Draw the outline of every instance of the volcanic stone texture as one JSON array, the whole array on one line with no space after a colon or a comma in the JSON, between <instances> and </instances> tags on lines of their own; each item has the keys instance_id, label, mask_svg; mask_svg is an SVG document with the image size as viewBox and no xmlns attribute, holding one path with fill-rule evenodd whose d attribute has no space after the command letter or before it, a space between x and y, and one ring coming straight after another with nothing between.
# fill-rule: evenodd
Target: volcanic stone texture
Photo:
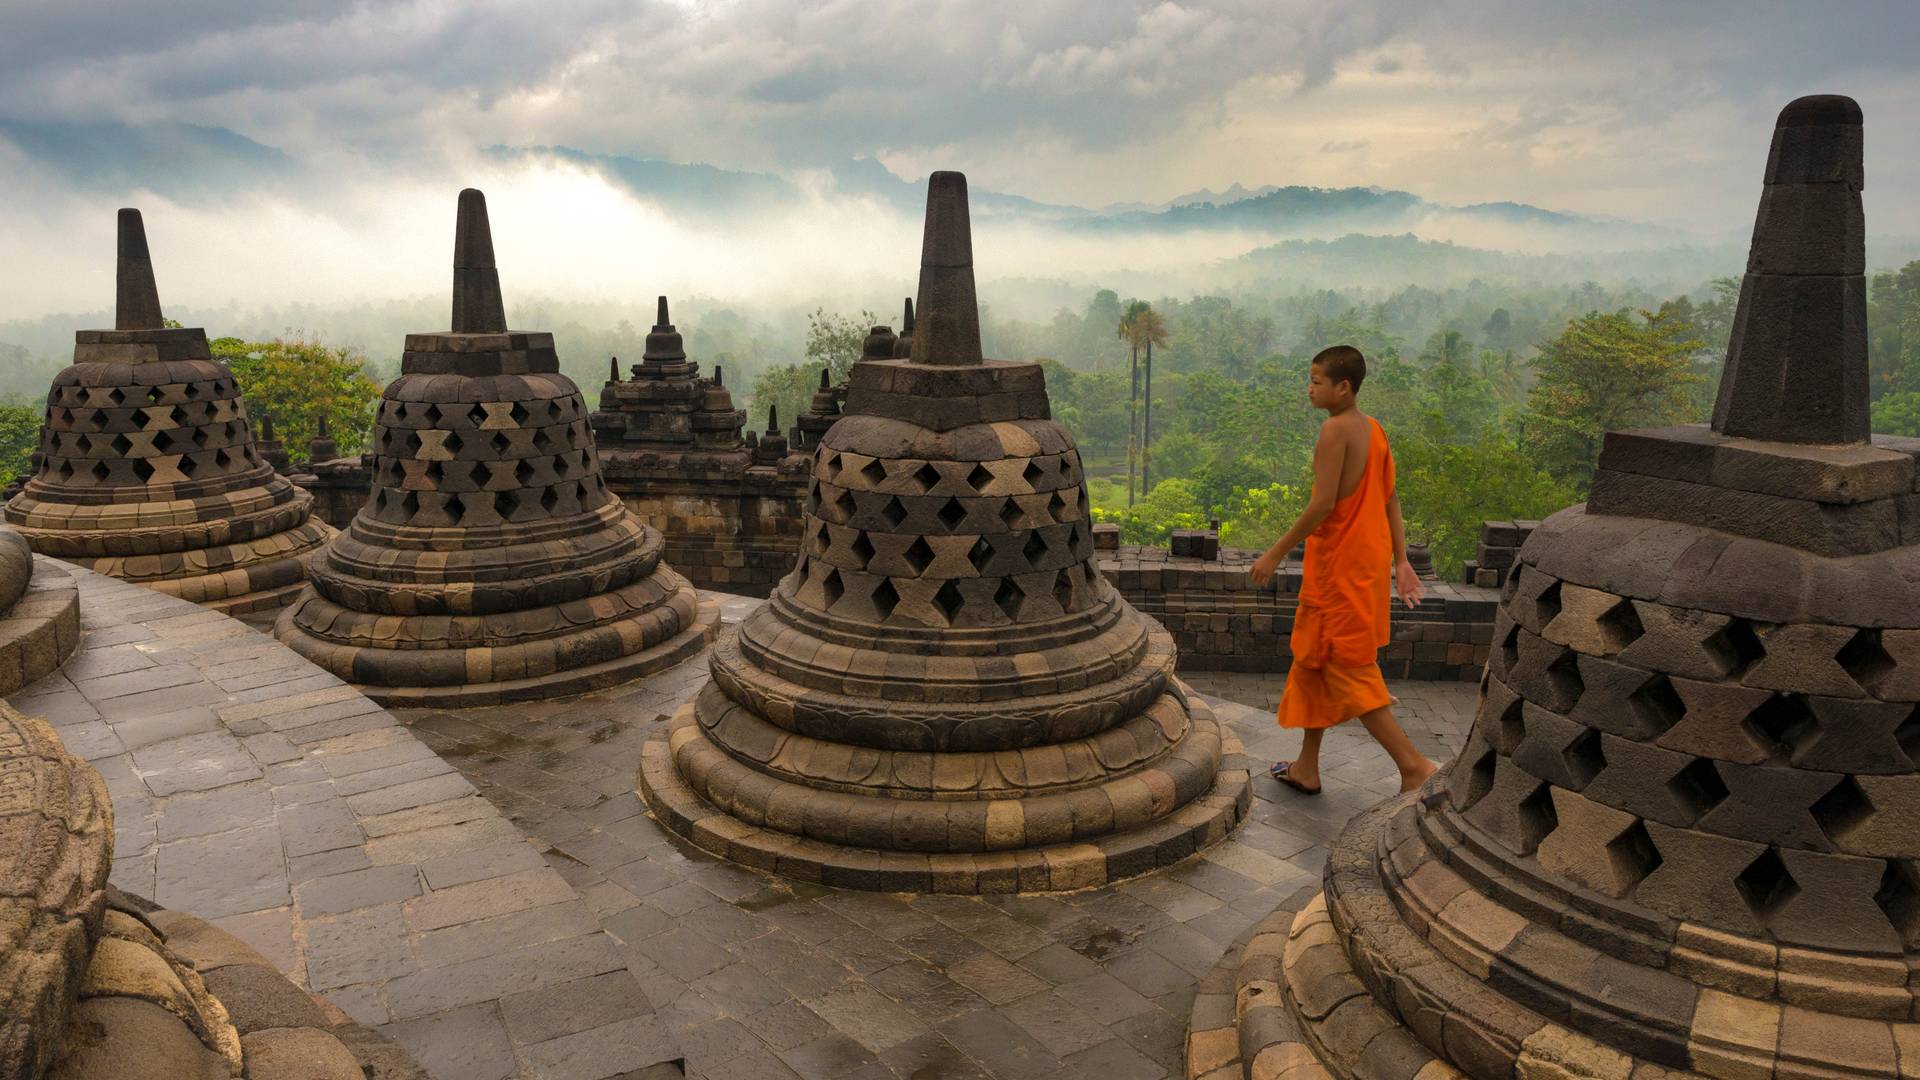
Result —
<instances>
[{"instance_id":1,"label":"volcanic stone texture","mask_svg":"<svg viewBox=\"0 0 1920 1080\"><path fill-rule=\"evenodd\" d=\"M648 743L639 784L659 820L704 848L741 863L828 885L889 891L967 893L1082 889L1166 866L1223 837L1244 813L1250 793L1244 758L1204 704L1173 679L1175 649L1167 632L1129 607L1097 569L1079 455L1066 431L1051 421L1041 368L979 358L963 182L956 174L935 174L920 296L948 297L948 307L922 306L923 358L862 360L852 372L845 416L828 431L816 454L801 558L767 603L714 646L710 682Z\"/></svg>"},{"instance_id":2,"label":"volcanic stone texture","mask_svg":"<svg viewBox=\"0 0 1920 1080\"><path fill-rule=\"evenodd\" d=\"M78 331L73 364L57 373L47 400L35 473L6 507L5 517L38 552L234 614L273 609L289 601L304 582L307 562L333 531L313 515L310 495L279 475L258 451L235 378L210 356L204 330L161 328L150 260L138 211L121 211L121 305L118 329Z\"/></svg>"},{"instance_id":3,"label":"volcanic stone texture","mask_svg":"<svg viewBox=\"0 0 1920 1080\"><path fill-rule=\"evenodd\" d=\"M1828 95L1797 99L1779 115L1766 165L1765 179L1712 426L1715 431L1749 438L1808 443L1860 443L1869 437L1863 189L1863 119L1858 105L1847 97Z\"/></svg>"},{"instance_id":4,"label":"volcanic stone texture","mask_svg":"<svg viewBox=\"0 0 1920 1080\"><path fill-rule=\"evenodd\" d=\"M551 334L461 328L502 324L483 201L473 190L461 196L454 332L408 335L400 376L385 389L373 436L373 493L350 525L315 563L312 585L279 620L274 633L290 647L387 704L478 704L582 691L643 676L685 658L706 645L718 616L662 558L662 535L631 515L602 482L585 406L577 386L559 371Z\"/></svg>"},{"instance_id":5,"label":"volcanic stone texture","mask_svg":"<svg viewBox=\"0 0 1920 1080\"><path fill-rule=\"evenodd\" d=\"M77 647L80 636L78 592L72 577L54 561L34 557L24 537L12 530L0 530L0 695L9 694L61 666Z\"/></svg>"},{"instance_id":6,"label":"volcanic stone texture","mask_svg":"<svg viewBox=\"0 0 1920 1080\"><path fill-rule=\"evenodd\" d=\"M245 944L193 916L159 909L107 885L113 842L113 810L99 772L68 754L51 727L0 703L0 891L0 1025L0 1075L12 1080L132 1080L153 1077L207 1080L244 1075L253 1080L424 1080L425 1076L398 1047L362 1028L329 1004L300 990Z\"/></svg>"}]
</instances>

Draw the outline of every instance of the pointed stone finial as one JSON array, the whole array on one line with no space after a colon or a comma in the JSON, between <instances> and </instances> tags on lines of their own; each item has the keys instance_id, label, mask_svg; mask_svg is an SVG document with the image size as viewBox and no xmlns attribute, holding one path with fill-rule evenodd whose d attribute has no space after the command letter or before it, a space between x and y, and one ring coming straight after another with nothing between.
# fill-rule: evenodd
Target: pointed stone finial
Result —
<instances>
[{"instance_id":1,"label":"pointed stone finial","mask_svg":"<svg viewBox=\"0 0 1920 1080\"><path fill-rule=\"evenodd\" d=\"M769 405L768 424L766 432L769 435L775 435L779 434L780 430L777 418L777 405Z\"/></svg>"},{"instance_id":2,"label":"pointed stone finial","mask_svg":"<svg viewBox=\"0 0 1920 1080\"><path fill-rule=\"evenodd\" d=\"M327 416L323 413L318 416L316 431L308 445L308 456L309 462L331 461L339 457L339 448L331 436Z\"/></svg>"},{"instance_id":3,"label":"pointed stone finial","mask_svg":"<svg viewBox=\"0 0 1920 1080\"><path fill-rule=\"evenodd\" d=\"M164 325L141 212L136 208L121 208L118 213L116 285L116 330L159 329Z\"/></svg>"},{"instance_id":4,"label":"pointed stone finial","mask_svg":"<svg viewBox=\"0 0 1920 1080\"><path fill-rule=\"evenodd\" d=\"M616 355L610 358L610 364L609 383L619 383L621 380L618 359Z\"/></svg>"},{"instance_id":5,"label":"pointed stone finial","mask_svg":"<svg viewBox=\"0 0 1920 1080\"><path fill-rule=\"evenodd\" d=\"M274 431L272 419L270 415L263 414L261 418L260 440L269 442L274 440Z\"/></svg>"},{"instance_id":6,"label":"pointed stone finial","mask_svg":"<svg viewBox=\"0 0 1920 1080\"><path fill-rule=\"evenodd\" d=\"M479 190L469 188L460 192L457 212L451 330L456 333L498 333L506 331L507 326L484 196Z\"/></svg>"},{"instance_id":7,"label":"pointed stone finial","mask_svg":"<svg viewBox=\"0 0 1920 1080\"><path fill-rule=\"evenodd\" d=\"M667 296L659 296L657 304L657 321L647 336L643 360L658 363L678 363L686 360L683 338L671 323Z\"/></svg>"},{"instance_id":8,"label":"pointed stone finial","mask_svg":"<svg viewBox=\"0 0 1920 1080\"><path fill-rule=\"evenodd\" d=\"M917 293L920 303L919 319L927 325L915 327L910 358L917 364L945 366L979 365L983 360L972 256L966 180L962 173L938 170L929 179L921 268Z\"/></svg>"},{"instance_id":9,"label":"pointed stone finial","mask_svg":"<svg viewBox=\"0 0 1920 1080\"><path fill-rule=\"evenodd\" d=\"M1792 443L1837 444L1866 442L1870 433L1864 258L1862 112L1852 99L1835 94L1798 98L1781 111L1776 124L1745 275L1711 425L1723 435Z\"/></svg>"},{"instance_id":10,"label":"pointed stone finial","mask_svg":"<svg viewBox=\"0 0 1920 1080\"><path fill-rule=\"evenodd\" d=\"M911 355L914 320L913 297L905 297L904 304L902 328L894 342L893 358L904 359Z\"/></svg>"},{"instance_id":11,"label":"pointed stone finial","mask_svg":"<svg viewBox=\"0 0 1920 1080\"><path fill-rule=\"evenodd\" d=\"M716 387L724 386L722 365L715 364L713 378L713 382Z\"/></svg>"},{"instance_id":12,"label":"pointed stone finial","mask_svg":"<svg viewBox=\"0 0 1920 1080\"><path fill-rule=\"evenodd\" d=\"M821 374L819 382L819 389L826 390L831 388L830 375L830 369L824 366L821 370Z\"/></svg>"}]
</instances>

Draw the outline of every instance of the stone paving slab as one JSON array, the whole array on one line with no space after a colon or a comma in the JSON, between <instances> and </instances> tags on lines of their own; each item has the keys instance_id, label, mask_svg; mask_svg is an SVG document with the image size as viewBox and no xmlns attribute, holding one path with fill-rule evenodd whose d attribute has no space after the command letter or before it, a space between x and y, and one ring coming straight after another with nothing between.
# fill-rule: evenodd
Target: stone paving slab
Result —
<instances>
[{"instance_id":1,"label":"stone paving slab","mask_svg":"<svg viewBox=\"0 0 1920 1080\"><path fill-rule=\"evenodd\" d=\"M435 1076L447 1080L594 1080L631 1074L679 1056L671 1031L643 993L628 993L619 1007L556 1018L540 995L564 994L590 980L635 980L622 943L605 930L562 872L474 786L391 716L330 675L236 620L140 587L77 569L83 641L71 664L10 697L16 709L49 719L66 743L103 773L113 802L116 828L113 883L174 909L204 917L255 947L298 983L331 999L359 1021L396 1039Z\"/></svg>"},{"instance_id":2,"label":"stone paving slab","mask_svg":"<svg viewBox=\"0 0 1920 1080\"><path fill-rule=\"evenodd\" d=\"M703 657L630 686L565 700L459 711L401 710L395 714L511 821L545 841L544 861L576 889L590 918L616 941L632 982L686 1052L689 1074L711 1078L1051 1077L1144 1080L1182 1075L1183 1042L1196 986L1232 942L1275 908L1298 903L1317 887L1328 843L1352 814L1397 790L1394 766L1357 724L1331 730L1324 743L1325 795L1307 799L1257 774L1253 814L1233 838L1165 872L1078 894L984 897L872 894L809 886L739 868L684 845L650 820L632 788L649 732L708 677ZM1272 722L1284 676L1204 673L1186 677L1242 740L1257 763L1291 755L1299 741ZM1398 682L1399 716L1417 746L1438 760L1453 756L1469 728L1477 689L1471 684ZM589 999L617 1011L615 986L588 976L548 993L559 1002ZM509 995L508 1026L547 1022L518 1018L522 1000L537 1019L566 1009ZM725 622L741 618L760 601L718 596Z\"/></svg>"}]
</instances>

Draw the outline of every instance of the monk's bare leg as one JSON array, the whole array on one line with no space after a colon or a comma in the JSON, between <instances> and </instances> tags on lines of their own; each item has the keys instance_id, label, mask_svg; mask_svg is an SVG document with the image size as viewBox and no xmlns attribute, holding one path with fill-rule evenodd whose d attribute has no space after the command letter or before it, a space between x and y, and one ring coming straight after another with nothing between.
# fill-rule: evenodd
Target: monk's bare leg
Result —
<instances>
[{"instance_id":1,"label":"monk's bare leg","mask_svg":"<svg viewBox=\"0 0 1920 1080\"><path fill-rule=\"evenodd\" d=\"M1321 783L1319 772L1319 756L1324 729L1308 728L1302 730L1302 744L1299 753L1287 767L1287 775L1309 788L1318 788Z\"/></svg>"},{"instance_id":2,"label":"monk's bare leg","mask_svg":"<svg viewBox=\"0 0 1920 1080\"><path fill-rule=\"evenodd\" d=\"M1394 718L1390 706L1384 706L1359 717L1361 723L1393 760L1400 774L1402 792L1413 791L1437 770L1437 766L1414 747Z\"/></svg>"}]
</instances>

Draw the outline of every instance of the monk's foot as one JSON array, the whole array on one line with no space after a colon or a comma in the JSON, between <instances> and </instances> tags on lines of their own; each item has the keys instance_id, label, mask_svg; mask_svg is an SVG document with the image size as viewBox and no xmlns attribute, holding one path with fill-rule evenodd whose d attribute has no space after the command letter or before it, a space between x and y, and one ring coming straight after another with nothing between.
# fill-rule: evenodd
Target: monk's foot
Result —
<instances>
[{"instance_id":1,"label":"monk's foot","mask_svg":"<svg viewBox=\"0 0 1920 1080\"><path fill-rule=\"evenodd\" d=\"M1401 777L1402 785L1400 789L1401 793L1411 792L1418 788L1437 771L1438 766L1432 761L1423 758L1420 768L1411 773L1403 771Z\"/></svg>"},{"instance_id":2,"label":"monk's foot","mask_svg":"<svg viewBox=\"0 0 1920 1080\"><path fill-rule=\"evenodd\" d=\"M1302 770L1298 762L1279 761L1270 768L1270 776L1280 783L1305 795L1317 795L1321 793L1321 785L1316 769L1311 773Z\"/></svg>"}]
</instances>

